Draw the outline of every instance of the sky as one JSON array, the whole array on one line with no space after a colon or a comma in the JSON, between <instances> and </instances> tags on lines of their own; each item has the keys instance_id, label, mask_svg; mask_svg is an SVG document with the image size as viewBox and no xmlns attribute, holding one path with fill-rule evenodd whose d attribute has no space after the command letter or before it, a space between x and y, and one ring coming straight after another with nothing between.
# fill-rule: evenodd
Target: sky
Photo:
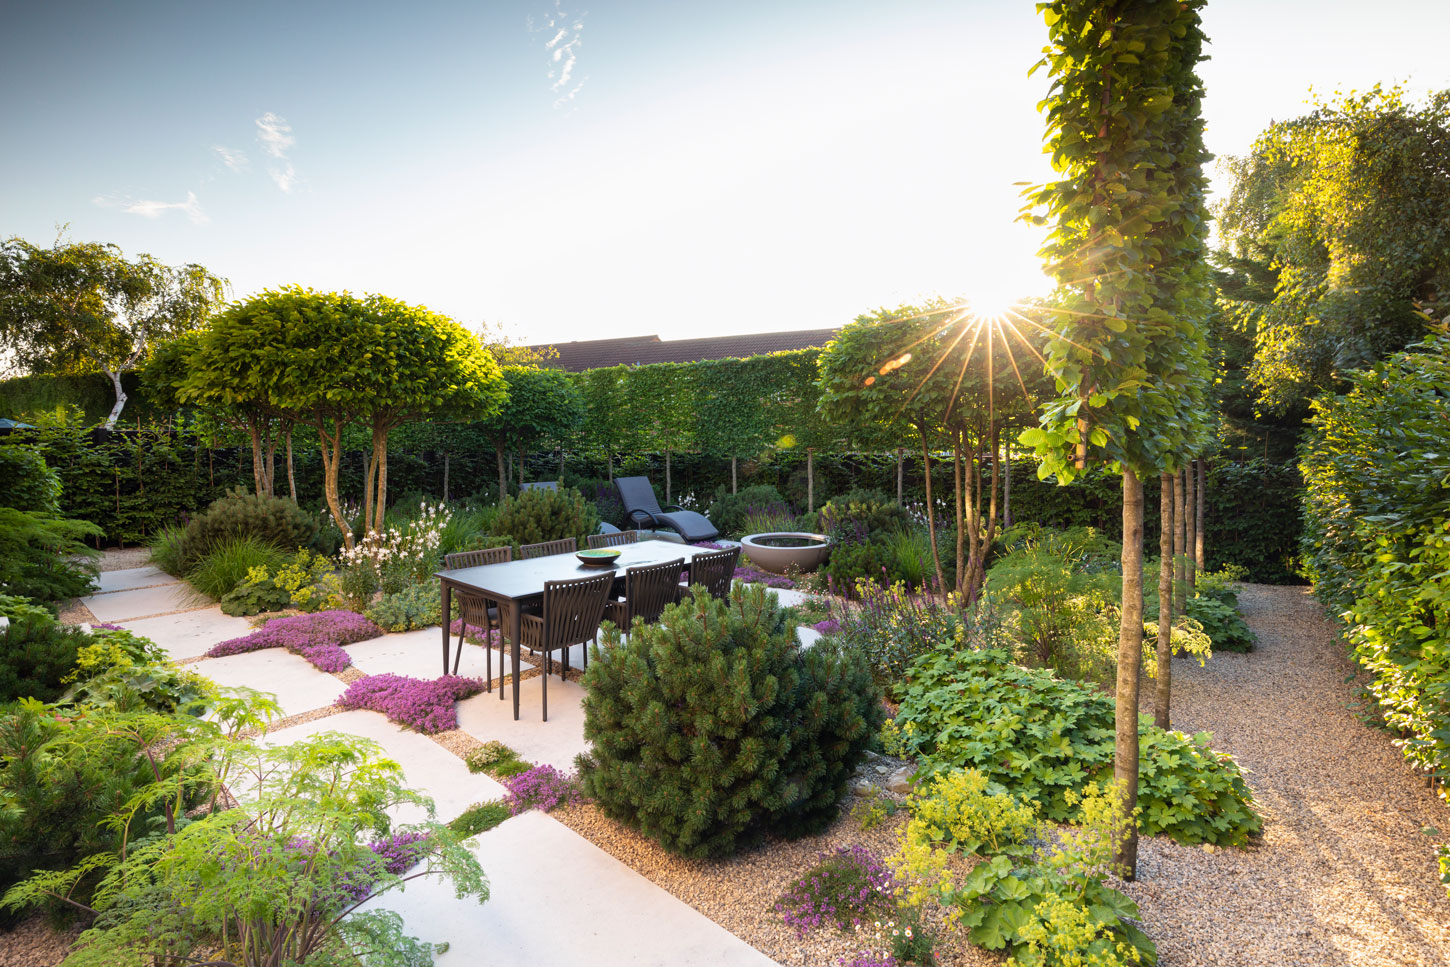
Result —
<instances>
[{"instance_id":1,"label":"sky","mask_svg":"<svg viewBox=\"0 0 1450 967\"><path fill-rule=\"evenodd\" d=\"M233 299L285 284L386 294L528 343L659 333L664 339L843 325L860 313L937 294L995 304L1048 291L1037 254L1044 231L1018 222L1020 184L1050 179L1037 103L1047 94L1046 72L1027 77L1047 38L1032 0L781 0L729 2L290 2L0 1L0 233L50 245L63 224L71 241L103 241L174 264L196 262L229 281ZM1450 0L1210 0L1204 15L1211 59L1203 64L1207 147L1217 155L1245 154L1268 123L1306 113L1307 97L1403 81L1413 92L1450 88Z\"/></svg>"}]
</instances>

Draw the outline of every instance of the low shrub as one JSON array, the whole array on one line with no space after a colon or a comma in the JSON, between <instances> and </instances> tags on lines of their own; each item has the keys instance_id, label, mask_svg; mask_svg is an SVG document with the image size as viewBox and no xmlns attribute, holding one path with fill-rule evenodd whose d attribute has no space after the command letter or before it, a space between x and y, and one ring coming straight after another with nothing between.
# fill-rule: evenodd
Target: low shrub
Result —
<instances>
[{"instance_id":1,"label":"low shrub","mask_svg":"<svg viewBox=\"0 0 1450 967\"><path fill-rule=\"evenodd\" d=\"M561 488L556 490L532 489L504 499L494 524L497 534L508 535L516 546L574 537L582 548L588 535L595 533L600 522L596 508L575 489Z\"/></svg>"},{"instance_id":2,"label":"low shrub","mask_svg":"<svg viewBox=\"0 0 1450 967\"><path fill-rule=\"evenodd\" d=\"M837 847L820 855L819 862L802 876L774 903L774 909L786 925L795 929L802 938L815 929L830 923L842 930L858 928L867 923L889 918L895 910L896 880L890 869L863 845Z\"/></svg>"},{"instance_id":3,"label":"low shrub","mask_svg":"<svg viewBox=\"0 0 1450 967\"><path fill-rule=\"evenodd\" d=\"M929 576L934 576L928 536L915 536L915 526L908 512L885 495L877 492L856 490L832 499L820 510L819 527L833 542L830 558L817 572L817 580L825 581L834 593L853 596L863 578L884 587L900 582L911 588L917 587ZM925 562L917 553L925 546Z\"/></svg>"},{"instance_id":4,"label":"low shrub","mask_svg":"<svg viewBox=\"0 0 1450 967\"><path fill-rule=\"evenodd\" d=\"M102 531L89 522L58 518L39 511L26 511L0 506L0 594L27 597L46 604L51 604L88 594L95 588L96 552L83 543L84 539L102 537Z\"/></svg>"},{"instance_id":5,"label":"low shrub","mask_svg":"<svg viewBox=\"0 0 1450 967\"><path fill-rule=\"evenodd\" d=\"M911 669L911 682L903 696L895 722L911 748L926 760L930 771L973 767L1016 797L1039 803L1044 817L1059 822L1074 820L1076 798L1086 784L1111 778L1114 744L1114 706L1112 698L1077 682L1061 679L1046 670L1025 668L1012 663L1004 650L956 651L941 648L920 658ZM1139 801L1144 834L1164 834L1180 842L1240 845L1261 828L1261 820L1253 808L1253 797L1233 758L1210 749L1206 732L1191 737L1160 730L1145 717L1141 728Z\"/></svg>"},{"instance_id":6,"label":"low shrub","mask_svg":"<svg viewBox=\"0 0 1450 967\"><path fill-rule=\"evenodd\" d=\"M281 567L287 561L287 554L276 547L255 537L225 539L212 545L193 562L186 572L186 578L195 590L211 598L221 600L248 581L249 574L257 570L268 571Z\"/></svg>"},{"instance_id":7,"label":"low shrub","mask_svg":"<svg viewBox=\"0 0 1450 967\"><path fill-rule=\"evenodd\" d=\"M230 542L250 538L281 551L290 552L300 547L311 547L318 538L321 529L316 516L302 509L291 498L265 497L234 489L215 501L189 522L179 550L179 566L189 573L199 560L213 549Z\"/></svg>"},{"instance_id":8,"label":"low shrub","mask_svg":"<svg viewBox=\"0 0 1450 967\"><path fill-rule=\"evenodd\" d=\"M351 683L336 704L347 709L367 709L381 713L394 722L427 735L457 728L456 702L481 692L484 684L478 679L447 675L431 680L422 680L388 673L366 676Z\"/></svg>"},{"instance_id":9,"label":"low shrub","mask_svg":"<svg viewBox=\"0 0 1450 967\"><path fill-rule=\"evenodd\" d=\"M788 507L785 498L773 485L752 485L744 488L733 494L724 485L717 489L705 515L722 534L736 536L752 532L745 528L745 519L747 514L760 508L780 506Z\"/></svg>"},{"instance_id":10,"label":"low shrub","mask_svg":"<svg viewBox=\"0 0 1450 967\"><path fill-rule=\"evenodd\" d=\"M160 529L149 544L150 562L164 572L178 578L185 577L185 553L186 527L172 523Z\"/></svg>"},{"instance_id":11,"label":"low shrub","mask_svg":"<svg viewBox=\"0 0 1450 967\"><path fill-rule=\"evenodd\" d=\"M249 571L245 581L221 599L221 608L225 613L235 615L250 615L292 607L307 612L315 612L326 607L328 592L322 581L333 572L330 558L302 548L285 564L277 568L257 567Z\"/></svg>"},{"instance_id":12,"label":"low shrub","mask_svg":"<svg viewBox=\"0 0 1450 967\"><path fill-rule=\"evenodd\" d=\"M837 649L829 637L802 651L776 599L763 588L734 583L727 601L696 593L690 602L668 607L660 623L636 629L623 643L616 628L608 631L585 676L585 734L594 750L578 760L582 790L609 816L639 830L672 851L692 856L723 856L769 832L788 836L821 830L834 817L850 776L883 720L879 692L860 658Z\"/></svg>"},{"instance_id":13,"label":"low shrub","mask_svg":"<svg viewBox=\"0 0 1450 967\"><path fill-rule=\"evenodd\" d=\"M402 632L436 626L441 622L441 589L437 579L430 582L410 585L399 591L384 595L366 610L367 617L387 632Z\"/></svg>"},{"instance_id":14,"label":"low shrub","mask_svg":"<svg viewBox=\"0 0 1450 967\"><path fill-rule=\"evenodd\" d=\"M61 483L59 475L49 467L40 451L30 446L7 444L0 446L0 505L22 511L37 512L57 518L60 514Z\"/></svg>"},{"instance_id":15,"label":"low shrub","mask_svg":"<svg viewBox=\"0 0 1450 967\"><path fill-rule=\"evenodd\" d=\"M508 803L502 799L473 805L447 824L448 828L462 837L467 838L498 826L512 815Z\"/></svg>"},{"instance_id":16,"label":"low shrub","mask_svg":"<svg viewBox=\"0 0 1450 967\"><path fill-rule=\"evenodd\" d=\"M275 618L270 620L259 630L249 635L221 642L206 653L208 657L222 657L270 648L283 648L308 660L321 670L335 673L351 665L350 656L340 646L381 636L383 631L363 616L350 611L332 610L314 614Z\"/></svg>"},{"instance_id":17,"label":"low shrub","mask_svg":"<svg viewBox=\"0 0 1450 967\"><path fill-rule=\"evenodd\" d=\"M6 628L0 630L0 704L24 698L34 698L44 702L54 702L65 692L65 680L74 667L80 652L90 641L90 636L78 627L59 624L47 612L43 616L31 614L12 619Z\"/></svg>"},{"instance_id":18,"label":"low shrub","mask_svg":"<svg viewBox=\"0 0 1450 967\"><path fill-rule=\"evenodd\" d=\"M491 740L470 751L465 757L465 763L471 773L487 773L500 764L518 759L517 754L507 746L497 740Z\"/></svg>"}]
</instances>

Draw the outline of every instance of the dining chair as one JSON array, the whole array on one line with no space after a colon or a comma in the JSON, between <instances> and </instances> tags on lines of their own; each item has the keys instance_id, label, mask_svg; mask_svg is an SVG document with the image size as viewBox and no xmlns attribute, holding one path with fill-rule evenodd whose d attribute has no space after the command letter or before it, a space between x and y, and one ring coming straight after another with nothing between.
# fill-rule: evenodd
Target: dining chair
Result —
<instances>
[{"instance_id":1,"label":"dining chair","mask_svg":"<svg viewBox=\"0 0 1450 967\"><path fill-rule=\"evenodd\" d=\"M626 545L637 543L639 533L636 529L613 533L589 535L586 540L588 548L593 549Z\"/></svg>"},{"instance_id":2,"label":"dining chair","mask_svg":"<svg viewBox=\"0 0 1450 967\"><path fill-rule=\"evenodd\" d=\"M500 653L500 674L503 675L503 627L507 616L504 609L508 606L481 595L456 590L452 599L458 603L460 615L460 629L452 670L455 676L458 672L464 638L469 625L483 629L483 642L486 653L486 688L491 691L492 683L491 667L492 647L492 631L497 627ZM445 554L444 565L447 570L484 566L512 561L512 547L500 547Z\"/></svg>"},{"instance_id":3,"label":"dining chair","mask_svg":"<svg viewBox=\"0 0 1450 967\"><path fill-rule=\"evenodd\" d=\"M527 560L552 555L572 553L577 552L577 538L571 537L558 540L520 546L520 559Z\"/></svg>"},{"instance_id":4,"label":"dining chair","mask_svg":"<svg viewBox=\"0 0 1450 967\"><path fill-rule=\"evenodd\" d=\"M684 569L684 559L682 557L668 562L632 567L625 572L625 592L623 601L610 601L606 609L606 617L627 634L634 619L639 618L648 623L656 622L667 605L674 603L679 599L679 582Z\"/></svg>"},{"instance_id":5,"label":"dining chair","mask_svg":"<svg viewBox=\"0 0 1450 967\"><path fill-rule=\"evenodd\" d=\"M704 585L708 593L717 598L728 598L741 547L736 546L713 552L698 554L691 559L690 568L689 586ZM688 596L688 587L680 586L679 592L681 597Z\"/></svg>"},{"instance_id":6,"label":"dining chair","mask_svg":"<svg viewBox=\"0 0 1450 967\"><path fill-rule=\"evenodd\" d=\"M522 642L533 650L545 652L545 668L542 676L543 694L543 720L547 722L547 683L551 670L552 651L562 649L561 680L565 680L569 668L568 651L573 645L596 641L616 572L611 569L600 574L574 579L544 582L543 615L522 614ZM584 661L587 668L588 653L586 648Z\"/></svg>"}]
</instances>

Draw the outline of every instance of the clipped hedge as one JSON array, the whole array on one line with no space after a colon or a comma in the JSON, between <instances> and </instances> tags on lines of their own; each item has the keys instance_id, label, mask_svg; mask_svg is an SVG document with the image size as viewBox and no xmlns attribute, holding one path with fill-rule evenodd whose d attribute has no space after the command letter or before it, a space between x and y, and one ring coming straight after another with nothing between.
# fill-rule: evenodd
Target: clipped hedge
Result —
<instances>
[{"instance_id":1,"label":"clipped hedge","mask_svg":"<svg viewBox=\"0 0 1450 967\"><path fill-rule=\"evenodd\" d=\"M1450 773L1450 418L1450 337L1440 336L1393 356L1368 371L1354 375L1347 393L1314 402L1311 430L1301 452L1306 489L1304 549L1319 598L1346 621L1355 657L1372 678L1371 687L1387 724L1401 733L1400 746L1409 761L1444 784Z\"/></svg>"}]
</instances>

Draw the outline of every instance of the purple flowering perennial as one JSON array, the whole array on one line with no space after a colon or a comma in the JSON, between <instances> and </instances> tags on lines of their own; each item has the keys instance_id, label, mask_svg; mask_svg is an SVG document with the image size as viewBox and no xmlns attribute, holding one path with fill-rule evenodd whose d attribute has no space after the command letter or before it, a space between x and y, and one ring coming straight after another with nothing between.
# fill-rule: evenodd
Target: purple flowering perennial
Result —
<instances>
[{"instance_id":1,"label":"purple flowering perennial","mask_svg":"<svg viewBox=\"0 0 1450 967\"><path fill-rule=\"evenodd\" d=\"M783 589L791 589L795 587L795 581L782 575L770 573L748 565L743 565L736 568L733 575L733 579L751 583L761 583L770 588Z\"/></svg>"},{"instance_id":2,"label":"purple flowering perennial","mask_svg":"<svg viewBox=\"0 0 1450 967\"><path fill-rule=\"evenodd\" d=\"M481 692L484 685L480 679L448 675L432 680L424 680L386 673L363 677L351 683L336 704L347 709L365 709L379 712L396 723L426 734L450 730L457 727L455 702Z\"/></svg>"},{"instance_id":3,"label":"purple flowering perennial","mask_svg":"<svg viewBox=\"0 0 1450 967\"><path fill-rule=\"evenodd\" d=\"M222 657L271 648L283 648L306 659L322 671L335 672L351 666L350 656L340 646L382 636L381 629L362 615L346 610L332 610L306 615L275 618L250 635L221 642L207 652L205 657Z\"/></svg>"},{"instance_id":4,"label":"purple flowering perennial","mask_svg":"<svg viewBox=\"0 0 1450 967\"><path fill-rule=\"evenodd\" d=\"M893 874L878 857L861 845L842 846L821 855L821 862L802 877L777 901L774 908L787 926L794 927L801 937L825 924L833 924L844 930L860 926L874 915L888 914L894 906L894 894L898 884Z\"/></svg>"},{"instance_id":5,"label":"purple flowering perennial","mask_svg":"<svg viewBox=\"0 0 1450 967\"><path fill-rule=\"evenodd\" d=\"M540 765L514 776L505 778L503 782L509 793L508 805L512 816L533 808L548 812L562 804L574 801L576 793L573 777L561 772L551 765Z\"/></svg>"},{"instance_id":6,"label":"purple flowering perennial","mask_svg":"<svg viewBox=\"0 0 1450 967\"><path fill-rule=\"evenodd\" d=\"M840 621L834 618L827 618L812 625L811 628L822 635L826 635L835 633L840 631Z\"/></svg>"},{"instance_id":7,"label":"purple flowering perennial","mask_svg":"<svg viewBox=\"0 0 1450 967\"><path fill-rule=\"evenodd\" d=\"M887 953L878 954L871 951L863 951L850 958L843 957L837 962L842 967L897 967L897 962L891 954Z\"/></svg>"}]
</instances>

